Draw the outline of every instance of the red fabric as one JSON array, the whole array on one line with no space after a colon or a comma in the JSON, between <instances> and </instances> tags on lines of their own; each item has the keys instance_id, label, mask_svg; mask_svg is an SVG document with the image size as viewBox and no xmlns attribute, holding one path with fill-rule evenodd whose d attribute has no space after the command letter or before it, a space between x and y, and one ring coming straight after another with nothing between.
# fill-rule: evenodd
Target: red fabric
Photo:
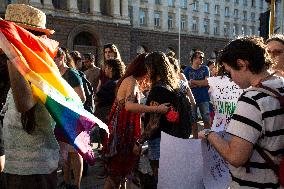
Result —
<instances>
[{"instance_id":1,"label":"red fabric","mask_svg":"<svg viewBox=\"0 0 284 189\"><path fill-rule=\"evenodd\" d=\"M110 156L110 160L108 163L108 169L111 175L118 176L126 176L131 173L135 166L139 156L134 155L132 151L135 143L141 136L141 128L140 113L136 113L130 112L125 109L124 104L118 103L120 102L115 101L112 107L111 111L109 115L109 122L108 126L110 133L109 138L106 138L104 142L104 147L103 152L106 157ZM114 148L111 147L114 146Z\"/></svg>"}]
</instances>

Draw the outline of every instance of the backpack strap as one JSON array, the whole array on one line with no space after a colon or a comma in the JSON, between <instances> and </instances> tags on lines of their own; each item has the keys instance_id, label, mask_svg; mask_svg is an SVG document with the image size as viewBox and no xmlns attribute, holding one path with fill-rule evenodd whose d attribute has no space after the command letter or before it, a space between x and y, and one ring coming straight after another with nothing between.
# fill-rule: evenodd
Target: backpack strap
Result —
<instances>
[{"instance_id":1,"label":"backpack strap","mask_svg":"<svg viewBox=\"0 0 284 189\"><path fill-rule=\"evenodd\" d=\"M279 166L273 162L273 161L267 154L260 146L256 144L255 147L256 150L260 155L266 162L273 171L274 171L275 175L277 175L279 178Z\"/></svg>"}]
</instances>

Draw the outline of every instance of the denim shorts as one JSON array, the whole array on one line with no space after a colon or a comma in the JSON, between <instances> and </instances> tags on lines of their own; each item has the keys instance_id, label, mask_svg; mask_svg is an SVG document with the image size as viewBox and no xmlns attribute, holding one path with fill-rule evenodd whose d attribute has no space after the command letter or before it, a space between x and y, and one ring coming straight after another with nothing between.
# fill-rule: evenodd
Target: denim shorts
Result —
<instances>
[{"instance_id":1,"label":"denim shorts","mask_svg":"<svg viewBox=\"0 0 284 189\"><path fill-rule=\"evenodd\" d=\"M148 156L149 160L159 160L160 156L160 142L161 138L155 138L157 139L149 140L148 141Z\"/></svg>"},{"instance_id":2,"label":"denim shorts","mask_svg":"<svg viewBox=\"0 0 284 189\"><path fill-rule=\"evenodd\" d=\"M197 107L198 107L202 117L203 122L208 124L209 126L210 121L209 106L209 102L202 102L197 104L196 104L195 108L192 109L192 113L193 123L196 123L197 121Z\"/></svg>"}]
</instances>

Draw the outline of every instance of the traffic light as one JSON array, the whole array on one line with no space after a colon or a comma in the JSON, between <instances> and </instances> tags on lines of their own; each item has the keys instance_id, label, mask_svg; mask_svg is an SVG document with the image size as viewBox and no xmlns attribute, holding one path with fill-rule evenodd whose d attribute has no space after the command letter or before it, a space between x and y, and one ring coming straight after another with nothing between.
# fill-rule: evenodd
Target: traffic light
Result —
<instances>
[{"instance_id":1,"label":"traffic light","mask_svg":"<svg viewBox=\"0 0 284 189\"><path fill-rule=\"evenodd\" d=\"M260 14L259 21L260 19L260 26L259 28L261 38L262 36L265 40L266 39L269 37L269 22L270 14L270 10L269 10L265 12Z\"/></svg>"}]
</instances>

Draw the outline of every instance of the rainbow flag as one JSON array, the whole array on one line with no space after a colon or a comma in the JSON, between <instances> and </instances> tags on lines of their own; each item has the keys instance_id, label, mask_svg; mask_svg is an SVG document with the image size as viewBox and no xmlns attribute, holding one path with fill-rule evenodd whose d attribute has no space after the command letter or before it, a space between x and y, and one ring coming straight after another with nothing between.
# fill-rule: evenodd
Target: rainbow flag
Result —
<instances>
[{"instance_id":1,"label":"rainbow flag","mask_svg":"<svg viewBox=\"0 0 284 189\"><path fill-rule=\"evenodd\" d=\"M78 95L68 83L62 78L58 69L53 60L57 52L59 43L50 39L42 37L37 37L21 27L17 26L15 23L2 20L0 20L0 47L8 57L10 61L24 77L27 80L31 83L32 90L35 96L41 100L55 121L62 129L65 135L69 141L83 158L90 164L94 164L95 157L91 147L89 144L90 141L89 132L95 124L104 129L109 133L107 125L90 113L84 109L83 105Z\"/></svg>"}]
</instances>

